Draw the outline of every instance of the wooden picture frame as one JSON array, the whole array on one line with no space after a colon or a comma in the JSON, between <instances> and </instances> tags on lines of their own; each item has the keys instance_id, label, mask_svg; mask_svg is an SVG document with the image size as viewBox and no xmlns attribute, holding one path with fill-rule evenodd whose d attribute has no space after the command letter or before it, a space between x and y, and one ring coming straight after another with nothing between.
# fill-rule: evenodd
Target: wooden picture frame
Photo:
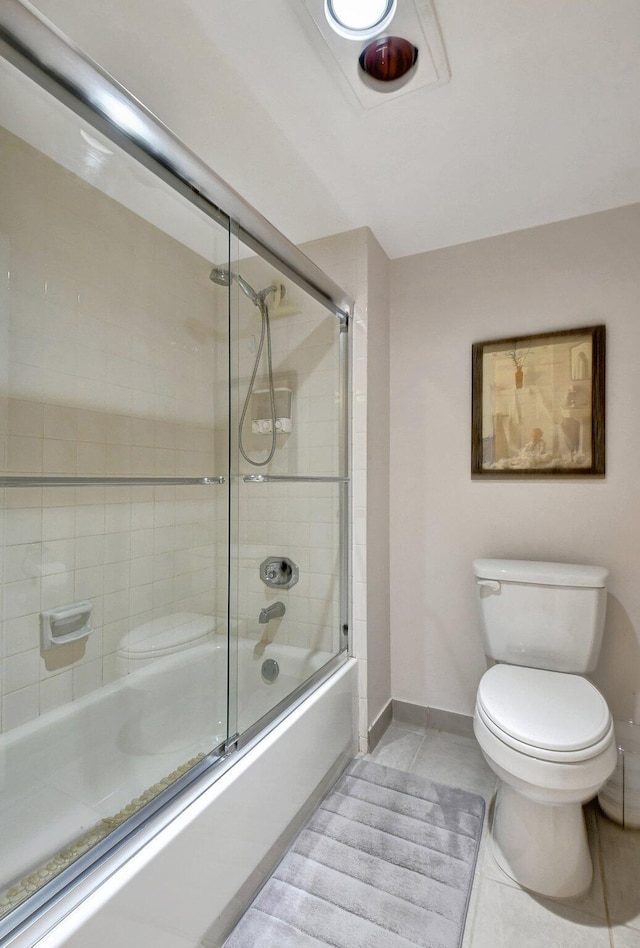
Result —
<instances>
[{"instance_id":1,"label":"wooden picture frame","mask_svg":"<svg viewBox=\"0 0 640 948\"><path fill-rule=\"evenodd\" d=\"M568 477L605 476L605 379L606 327L599 325L589 327L475 343L472 348L472 425L471 476L510 478L560 476Z\"/></svg>"}]
</instances>

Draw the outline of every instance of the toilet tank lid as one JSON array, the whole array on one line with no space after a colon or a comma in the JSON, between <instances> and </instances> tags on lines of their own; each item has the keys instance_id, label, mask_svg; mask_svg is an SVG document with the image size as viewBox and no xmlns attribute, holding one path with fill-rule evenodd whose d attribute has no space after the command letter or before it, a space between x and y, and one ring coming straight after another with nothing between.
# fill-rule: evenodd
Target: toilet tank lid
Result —
<instances>
[{"instance_id":1,"label":"toilet tank lid","mask_svg":"<svg viewBox=\"0 0 640 948\"><path fill-rule=\"evenodd\" d=\"M595 566L537 561L498 559L478 559L473 562L473 573L478 578L494 580L501 582L511 582L579 587L605 587L609 574L606 568Z\"/></svg>"}]
</instances>

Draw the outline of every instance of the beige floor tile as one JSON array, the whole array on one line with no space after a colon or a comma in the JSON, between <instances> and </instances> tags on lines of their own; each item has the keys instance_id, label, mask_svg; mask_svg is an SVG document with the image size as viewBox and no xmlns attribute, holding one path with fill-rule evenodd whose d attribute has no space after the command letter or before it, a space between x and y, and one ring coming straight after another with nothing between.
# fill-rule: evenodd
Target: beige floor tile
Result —
<instances>
[{"instance_id":1,"label":"beige floor tile","mask_svg":"<svg viewBox=\"0 0 640 948\"><path fill-rule=\"evenodd\" d=\"M494 793L496 782L495 775L487 765L475 739L436 731L426 731L424 740L410 768L412 772L438 782L480 794L488 802Z\"/></svg>"},{"instance_id":2,"label":"beige floor tile","mask_svg":"<svg viewBox=\"0 0 640 948\"><path fill-rule=\"evenodd\" d=\"M609 910L612 925L626 926L640 931L640 830L623 829L600 813L597 821L602 855L605 895Z\"/></svg>"},{"instance_id":3,"label":"beige floor tile","mask_svg":"<svg viewBox=\"0 0 640 948\"><path fill-rule=\"evenodd\" d=\"M408 771L424 738L424 732L420 733L407 729L392 723L383 736L371 755L371 759L380 764L406 771Z\"/></svg>"},{"instance_id":4,"label":"beige floor tile","mask_svg":"<svg viewBox=\"0 0 640 948\"><path fill-rule=\"evenodd\" d=\"M640 948L640 931L626 927L615 927L612 931L612 942L613 948Z\"/></svg>"},{"instance_id":5,"label":"beige floor tile","mask_svg":"<svg viewBox=\"0 0 640 948\"><path fill-rule=\"evenodd\" d=\"M538 899L523 891L483 877L472 921L471 939L466 948L563 948L610 948L609 933L605 922L578 911L568 903L551 903Z\"/></svg>"}]
</instances>

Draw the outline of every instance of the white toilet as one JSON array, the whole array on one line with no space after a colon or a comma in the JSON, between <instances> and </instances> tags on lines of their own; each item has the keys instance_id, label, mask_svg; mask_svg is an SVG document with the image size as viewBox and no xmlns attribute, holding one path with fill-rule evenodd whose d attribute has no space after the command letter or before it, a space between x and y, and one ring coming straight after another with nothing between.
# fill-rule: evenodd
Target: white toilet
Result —
<instances>
[{"instance_id":1,"label":"white toilet","mask_svg":"<svg viewBox=\"0 0 640 948\"><path fill-rule=\"evenodd\" d=\"M474 719L475 734L486 760L499 778L492 828L495 858L502 869L523 887L551 898L570 898L584 893L591 885L592 869L582 805L594 796L615 768L617 756L612 717L601 693L581 674L594 670L600 650L605 620L607 570L599 567L528 561L484 559L473 562L485 654L500 663L487 670L479 684Z\"/></svg>"}]
</instances>

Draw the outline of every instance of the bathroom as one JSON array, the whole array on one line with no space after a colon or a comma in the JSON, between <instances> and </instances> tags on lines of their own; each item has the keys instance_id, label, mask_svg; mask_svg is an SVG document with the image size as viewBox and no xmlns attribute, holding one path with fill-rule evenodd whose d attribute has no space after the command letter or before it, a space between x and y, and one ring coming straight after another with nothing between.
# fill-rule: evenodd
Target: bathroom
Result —
<instances>
[{"instance_id":1,"label":"bathroom","mask_svg":"<svg viewBox=\"0 0 640 948\"><path fill-rule=\"evenodd\" d=\"M605 637L593 678L617 721L638 721L640 597L637 580L637 476L640 448L634 425L640 385L634 363L640 341L637 314L640 230L637 114L639 13L631 3L591 4L588 11L548 4L534 13L500 1L485 15L447 3L436 3L450 79L367 110L353 98L306 12L289 3L188 3L161 13L149 2L102 4L41 0L36 8L136 96L223 179L301 249L356 304L351 323L351 653L357 661L356 737L380 762L482 793L489 779L469 732L478 682L488 667L480 636L471 562L489 556L603 565L610 571ZM187 497L159 497L153 524L146 488L114 505L93 494L43 499L49 535L31 535L33 502L18 491L26 532L20 534L21 559L4 560L4 582L33 581L14 572L29 552L37 572L39 544L52 544L50 563L62 563L70 539L79 544L86 572L74 587L66 571L41 578L57 595L42 608L94 598L97 565L113 613L107 639L120 645L123 623L118 546L132 528L144 555L145 531L184 528L190 552L188 611L224 616L227 602L212 599L204 573L227 556L226 523L238 524L234 612L241 639L249 626L250 650L289 646L340 655L341 569L342 490L337 483L302 486L303 500L281 493L282 485L243 483L230 519L224 485L196 487L200 508ZM199 447L197 428L221 423L197 412L205 397L224 418L228 410L228 335L245 389L260 340L259 310L235 283L225 289L208 279L211 266L235 266L256 292L281 283L287 290L272 320L275 385L293 390L293 429L279 437L275 474L340 477L340 416L322 401L338 392L343 370L338 320L272 259L260 259L221 224L213 237L166 190L166 209L177 220L162 246L159 238L160 283L144 287L170 316L190 255L176 259L172 242L197 229L210 269L195 274L185 345L201 346L166 358L183 380L192 370L199 386L174 406L193 422L186 468L175 469L177 428L126 434L124 448L153 449L153 475L218 475L226 462L222 440ZM469 474L471 345L479 341L595 325L607 326L606 478L472 479ZM316 752L286 814L271 768L233 790L236 805L212 825L217 839L189 863L189 849L204 832L195 819L181 836L169 827L148 843L146 870L139 853L72 912L71 895L60 911L68 924L42 945L216 944L204 893L217 884L228 903L245 882L234 861L252 832L264 857L340 756L320 746L325 724L311 718L300 741ZM479 863L465 937L472 948L519 939L526 944L634 945L640 941L636 836L591 812L593 842L601 849L599 887L586 902L558 906L531 897ZM96 438L92 414L74 417L87 430L79 474L125 476L149 470L127 466L117 422ZM15 714L15 692L29 690L35 646L19 647L18 605L14 598L3 616L10 639L2 658L25 656L3 674L3 709ZM81 698L98 684L98 655L52 674L42 709L56 709L66 696ZM301 571L296 590L270 590L244 578L245 554L257 568L271 553L290 557ZM215 323L217 349L201 336L204 308L227 293L237 321ZM330 533L317 548L282 523L303 523L311 506ZM126 167L128 195L110 194L125 205L135 191L149 200L151 171L133 162ZM150 858L178 868L182 889L173 905L155 889L162 869ZM371 143L402 128L406 134L407 174L398 174L396 148L375 150ZM96 411L95 358L79 372L82 411ZM163 605L170 556L188 559L181 546L157 551L156 594ZM70 414L50 411L44 440L66 443ZM317 601L329 603L329 615L311 612L303 593L313 554ZM103 285L108 286L108 267L127 264L123 232L122 247L104 244ZM261 783L278 832L265 833L257 819ZM100 524L115 556L101 565L91 559ZM283 617L260 624L259 610L280 600L293 605ZM113 678L118 647L101 653L100 684ZM37 192L23 155L20 187L42 198L47 182ZM98 129L90 152L97 163L111 159ZM215 719L210 739L246 730ZM274 490L267 510L253 502L250 489ZM248 434L248 451L266 452L263 436ZM44 925L13 944L33 944L49 930ZM138 784L122 804L161 778L159 773ZM241 412L244 390L232 393L233 411ZM124 350L115 327L110 358ZM288 85L294 68L302 77L295 95ZM316 422L335 426L320 442ZM5 528L17 520L6 497ZM356 751L350 730L340 754ZM22 437L34 419L22 412ZM117 419L126 413L110 391ZM141 598L154 591L132 583ZM50 351L64 361L64 344ZM111 372L125 371L112 357Z\"/></svg>"}]
</instances>

